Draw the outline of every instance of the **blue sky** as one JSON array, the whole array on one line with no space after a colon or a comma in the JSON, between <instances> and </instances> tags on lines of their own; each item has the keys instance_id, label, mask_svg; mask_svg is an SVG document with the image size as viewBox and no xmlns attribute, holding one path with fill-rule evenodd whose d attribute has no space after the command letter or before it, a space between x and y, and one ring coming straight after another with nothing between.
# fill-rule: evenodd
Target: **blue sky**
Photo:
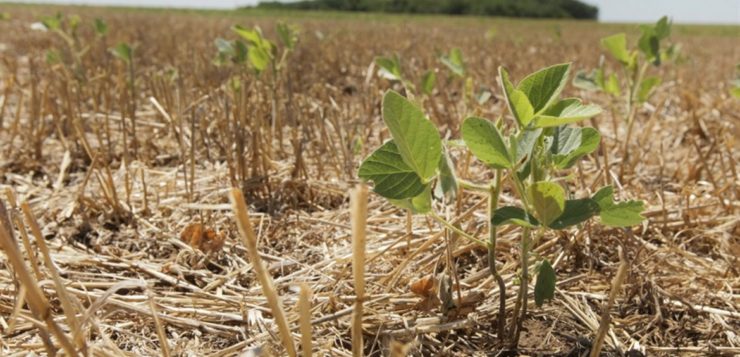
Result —
<instances>
[{"instance_id":1,"label":"blue sky","mask_svg":"<svg viewBox=\"0 0 740 357\"><path fill-rule=\"evenodd\" d=\"M584 0L582 1L596 5L600 8L600 20L607 22L652 22L664 15L668 15L677 23L716 23L740 25L740 0ZM45 3L67 3L97 5L120 5L143 6L172 7L218 8L225 9L254 4L259 0L107 0L15 0L19 1Z\"/></svg>"}]
</instances>

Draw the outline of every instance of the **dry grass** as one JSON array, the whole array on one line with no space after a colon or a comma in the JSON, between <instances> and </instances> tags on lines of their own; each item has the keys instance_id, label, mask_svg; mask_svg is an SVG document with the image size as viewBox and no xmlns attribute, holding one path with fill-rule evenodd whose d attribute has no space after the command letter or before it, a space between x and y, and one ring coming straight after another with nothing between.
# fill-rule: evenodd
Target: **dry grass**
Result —
<instances>
[{"instance_id":1,"label":"dry grass","mask_svg":"<svg viewBox=\"0 0 740 357\"><path fill-rule=\"evenodd\" d=\"M506 113L495 83L496 66L507 65L515 78L551 63L573 61L576 68L593 68L599 58L598 38L617 29L589 23L427 18L408 21L400 17L288 18L302 28L301 41L284 76L278 78L277 130L272 130L270 85L246 70L213 67L214 38L231 36L228 27L234 23L263 25L269 37L276 17L245 17L72 8L87 21L97 16L107 19L111 34L97 43L87 27L80 36L92 44L78 72L44 62L46 49L63 44L50 33L29 32L28 27L39 15L50 15L57 9L11 6L12 20L0 22L0 204L0 236L5 254L0 255L0 354L10 356L62 352L101 356L121 355L234 356L248 350L260 355L284 355L282 336L253 268L262 263L282 303L294 345L305 346L300 331L311 330L313 351L319 355L351 356L351 325L355 295L349 191L357 182L355 171L360 160L390 135L380 130L379 102L389 83L370 73L373 56L400 53L408 77L418 79L427 68L439 68L440 84L425 108L447 136L455 137L466 110L491 118ZM522 333L521 353L532 355L584 355L598 331L602 306L608 306L613 328L605 332L603 354L616 355L638 345L651 355L740 354L740 246L737 136L740 132L740 101L729 97L727 85L738 61L737 26L731 29L677 28L672 40L682 43L689 61L661 69L665 79L650 104L639 109L627 159L622 157L625 132L619 105L602 94L581 93L588 100L610 109L590 123L605 133L601 150L580 164L573 185L583 194L608 181L617 185L621 197L639 198L648 202L647 223L628 232L592 225L544 238L535 251L553 262L559 278L556 299L542 308L532 307ZM362 328L365 355L478 355L497 350L496 324L499 289L487 269L486 252L422 217L414 217L408 234L405 214L371 193L367 208ZM435 57L453 46L462 48L475 83L493 89L494 97L483 105L465 109L460 98L460 83L449 81ZM470 234L486 234L485 198L470 193L444 214ZM519 231L501 230L497 259L513 307ZM229 202L231 186L244 191L259 252L246 253ZM194 249L180 238L183 229L196 222L227 237L222 249ZM136 91L127 87L127 70L105 50L121 40L135 44ZM467 179L482 180L482 168L459 150L452 157ZM631 264L613 304L605 304L620 263L619 249ZM233 75L243 86L239 96L223 85ZM426 295L413 293L410 285L431 280ZM493 40L483 36L490 27L498 29Z\"/></svg>"}]
</instances>

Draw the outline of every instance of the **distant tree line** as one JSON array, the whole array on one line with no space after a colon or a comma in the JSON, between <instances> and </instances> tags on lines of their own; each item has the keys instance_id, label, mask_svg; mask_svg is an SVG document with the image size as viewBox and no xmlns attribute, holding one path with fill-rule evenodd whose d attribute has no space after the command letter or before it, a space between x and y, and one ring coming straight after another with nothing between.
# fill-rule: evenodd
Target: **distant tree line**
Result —
<instances>
[{"instance_id":1,"label":"distant tree line","mask_svg":"<svg viewBox=\"0 0 740 357\"><path fill-rule=\"evenodd\" d=\"M258 8L272 8L310 10L323 10L369 12L408 13L467 15L518 17L596 19L598 14L598 8L575 0L304 0L295 2L268 1L259 3Z\"/></svg>"}]
</instances>

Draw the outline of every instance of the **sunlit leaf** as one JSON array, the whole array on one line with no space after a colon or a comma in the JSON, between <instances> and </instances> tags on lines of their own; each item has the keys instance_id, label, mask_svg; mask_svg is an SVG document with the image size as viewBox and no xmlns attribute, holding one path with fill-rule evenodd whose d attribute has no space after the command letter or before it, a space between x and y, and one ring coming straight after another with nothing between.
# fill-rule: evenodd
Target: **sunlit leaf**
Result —
<instances>
[{"instance_id":1,"label":"sunlit leaf","mask_svg":"<svg viewBox=\"0 0 740 357\"><path fill-rule=\"evenodd\" d=\"M547 181L540 181L530 185L527 189L527 196L530 203L534 209L538 219L543 224L547 226L562 214L565 206L565 193L562 187L556 183Z\"/></svg>"},{"instance_id":2,"label":"sunlit leaf","mask_svg":"<svg viewBox=\"0 0 740 357\"><path fill-rule=\"evenodd\" d=\"M422 78L421 85L421 89L423 94L428 96L433 94L434 88L436 84L436 75L434 71L431 70L426 72Z\"/></svg>"},{"instance_id":3,"label":"sunlit leaf","mask_svg":"<svg viewBox=\"0 0 740 357\"><path fill-rule=\"evenodd\" d=\"M133 56L133 49L126 43L122 42L111 48L110 47L110 52L116 57L128 64L130 64L132 60Z\"/></svg>"},{"instance_id":4,"label":"sunlit leaf","mask_svg":"<svg viewBox=\"0 0 740 357\"><path fill-rule=\"evenodd\" d=\"M495 168L511 168L513 165L509 152L503 138L493 122L485 119L473 117L469 117L463 122L461 131L463 139L470 150L479 160L488 165Z\"/></svg>"},{"instance_id":5,"label":"sunlit leaf","mask_svg":"<svg viewBox=\"0 0 740 357\"><path fill-rule=\"evenodd\" d=\"M281 41L285 47L291 50L293 49L298 41L298 31L296 27L291 25L286 24L280 21L276 26L277 33Z\"/></svg>"},{"instance_id":6,"label":"sunlit leaf","mask_svg":"<svg viewBox=\"0 0 740 357\"><path fill-rule=\"evenodd\" d=\"M521 91L515 88L511 82L507 71L503 67L499 67L499 77L501 82L501 86L509 108L512 114L521 128L526 128L534 116L534 109L526 95Z\"/></svg>"},{"instance_id":7,"label":"sunlit leaf","mask_svg":"<svg viewBox=\"0 0 740 357\"><path fill-rule=\"evenodd\" d=\"M271 56L264 48L256 46L248 47L248 52L247 54L250 64L254 70L258 73L260 73L267 69L270 63Z\"/></svg>"},{"instance_id":8,"label":"sunlit leaf","mask_svg":"<svg viewBox=\"0 0 740 357\"><path fill-rule=\"evenodd\" d=\"M577 122L592 117L601 113L602 109L598 105L592 104L583 105L579 99L570 98L568 99L564 99L556 103L546 110L544 114L535 118L534 126L543 128L548 127L552 127Z\"/></svg>"},{"instance_id":9,"label":"sunlit leaf","mask_svg":"<svg viewBox=\"0 0 740 357\"><path fill-rule=\"evenodd\" d=\"M459 77L465 77L465 66L461 50L458 48L453 48L448 56L441 56L440 60L453 74Z\"/></svg>"},{"instance_id":10,"label":"sunlit leaf","mask_svg":"<svg viewBox=\"0 0 740 357\"><path fill-rule=\"evenodd\" d=\"M543 111L556 101L560 93L566 84L570 66L569 62L544 68L527 76L518 84L516 88L525 94L533 108L535 115Z\"/></svg>"},{"instance_id":11,"label":"sunlit leaf","mask_svg":"<svg viewBox=\"0 0 740 357\"><path fill-rule=\"evenodd\" d=\"M414 170L425 183L435 177L442 152L442 145L437 129L426 117L421 110L407 99L394 91L388 91L383 98L382 111L384 120L392 136L400 154L406 164Z\"/></svg>"},{"instance_id":12,"label":"sunlit leaf","mask_svg":"<svg viewBox=\"0 0 740 357\"><path fill-rule=\"evenodd\" d=\"M643 103L647 101L652 94L655 87L661 84L661 79L655 76L651 76L643 79L640 85L639 89L637 93L637 98L638 102Z\"/></svg>"},{"instance_id":13,"label":"sunlit leaf","mask_svg":"<svg viewBox=\"0 0 740 357\"><path fill-rule=\"evenodd\" d=\"M625 65L630 64L630 55L627 48L627 41L625 33L619 33L601 39L601 43L604 48L617 60L621 63Z\"/></svg>"},{"instance_id":14,"label":"sunlit leaf","mask_svg":"<svg viewBox=\"0 0 740 357\"><path fill-rule=\"evenodd\" d=\"M619 81L617 76L615 73L611 73L605 82L604 85L604 91L618 98L621 94L621 90L619 85Z\"/></svg>"},{"instance_id":15,"label":"sunlit leaf","mask_svg":"<svg viewBox=\"0 0 740 357\"><path fill-rule=\"evenodd\" d=\"M379 75L384 78L391 80L399 81L403 80L400 67L400 61L397 55L392 57L376 57L375 62L379 67Z\"/></svg>"}]
</instances>

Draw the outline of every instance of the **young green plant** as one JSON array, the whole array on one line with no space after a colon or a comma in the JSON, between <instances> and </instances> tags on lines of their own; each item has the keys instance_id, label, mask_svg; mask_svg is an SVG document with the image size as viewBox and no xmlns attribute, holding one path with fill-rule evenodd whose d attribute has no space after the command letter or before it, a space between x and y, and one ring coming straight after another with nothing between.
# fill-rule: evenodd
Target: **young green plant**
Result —
<instances>
[{"instance_id":1,"label":"young green plant","mask_svg":"<svg viewBox=\"0 0 740 357\"><path fill-rule=\"evenodd\" d=\"M573 83L577 87L588 90L602 91L616 98L622 97L624 104L624 113L627 125L627 133L623 143L623 159L619 177L623 177L625 164L629 156L629 146L634 126L634 122L638 106L647 102L662 80L658 75L645 76L649 66L658 67L668 59L676 59L678 55L678 46L672 45L666 48L661 48L661 42L670 37L671 25L667 17L663 17L652 25L640 25L641 35L634 49L629 49L626 33L614 34L601 39L601 45L621 66L623 74L621 81L617 72L606 73L603 57L598 68L588 73L581 71L576 74Z\"/></svg>"},{"instance_id":2,"label":"young green plant","mask_svg":"<svg viewBox=\"0 0 740 357\"><path fill-rule=\"evenodd\" d=\"M460 235L488 249L488 266L500 289L498 336L503 342L506 327L505 304L506 291L503 279L498 271L496 261L497 228L502 225L515 225L521 227L520 255L520 287L508 332L509 341L512 346L518 345L522 322L526 315L528 298L530 253L548 231L569 229L597 216L603 225L615 227L628 227L642 222L643 203L639 201L614 202L612 186L605 186L589 197L572 199L565 174L580 159L596 150L600 142L600 134L594 129L569 125L599 114L601 110L598 106L585 104L575 98L559 99L567 80L571 64L559 64L535 72L514 85L505 69L500 68L500 85L515 123L506 126L501 119L496 122L476 117L468 117L462 122L461 133L465 146L477 159L494 172L493 181L480 183L457 179L447 149L441 139L438 130L417 106L396 92L388 90L383 99L381 116L393 137L363 161L358 172L360 178L374 183L374 191L395 205L432 218ZM458 189L478 191L489 196L489 237L486 241L470 235L435 213L435 200ZM534 292L535 301L538 306L554 296L555 272L548 259L542 259L538 266ZM517 205L498 207L499 195L508 186L519 201Z\"/></svg>"},{"instance_id":3,"label":"young green plant","mask_svg":"<svg viewBox=\"0 0 740 357\"><path fill-rule=\"evenodd\" d=\"M294 26L280 22L276 26L277 35L282 46L278 46L275 42L271 41L264 36L260 27L256 26L251 29L238 25L233 26L232 29L241 39L230 43L222 39L215 42L218 49L217 61L224 59L228 59L239 64L247 62L258 76L269 69L270 73L269 80L272 95L271 100L271 136L275 135L276 129L282 125L278 117L278 82L284 69L287 65L289 56L294 50L298 42L298 29ZM282 134L278 130L279 139L282 143Z\"/></svg>"}]
</instances>

